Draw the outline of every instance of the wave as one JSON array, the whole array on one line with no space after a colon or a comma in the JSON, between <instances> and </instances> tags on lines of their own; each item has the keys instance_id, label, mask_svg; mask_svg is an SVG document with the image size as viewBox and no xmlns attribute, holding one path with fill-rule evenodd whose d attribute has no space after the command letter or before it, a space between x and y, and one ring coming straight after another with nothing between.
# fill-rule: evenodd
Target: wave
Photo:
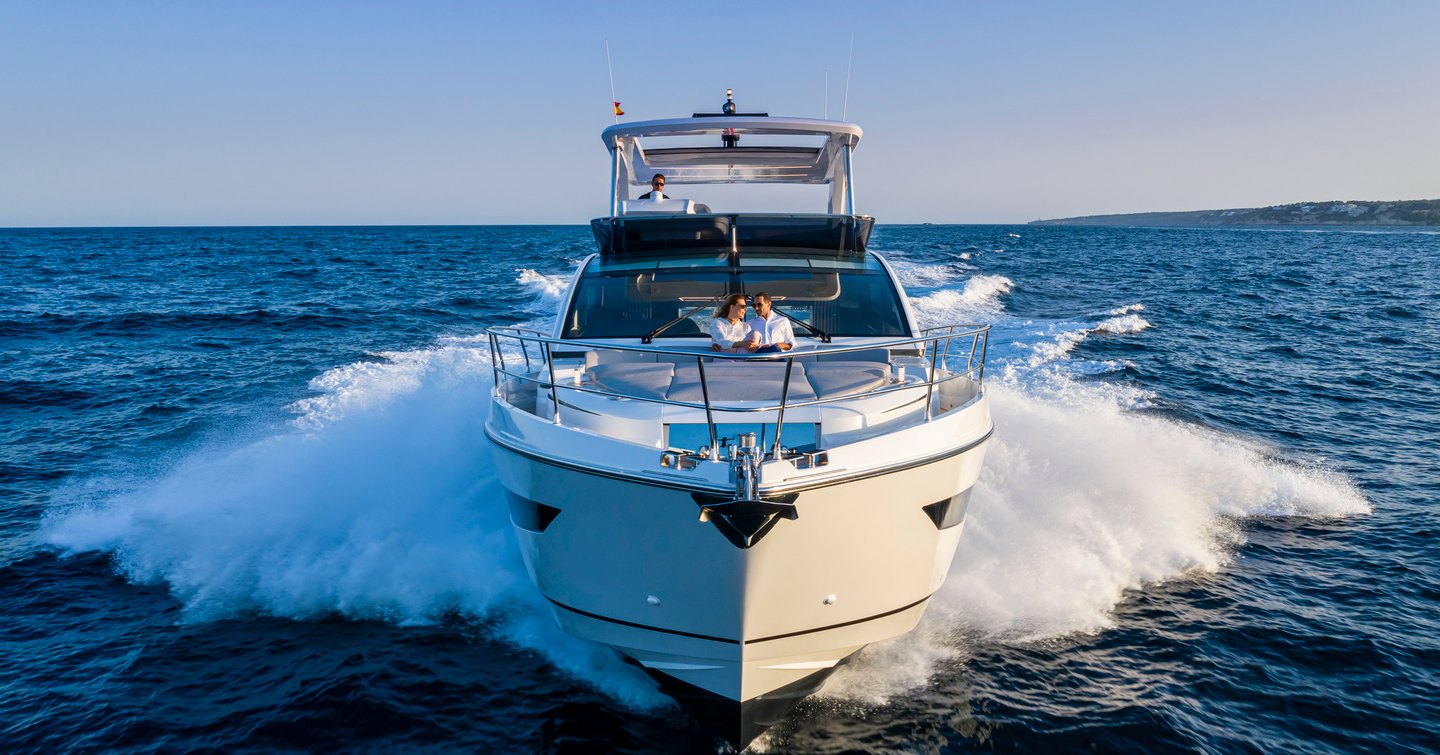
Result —
<instances>
[{"instance_id":1,"label":"wave","mask_svg":"<svg viewBox=\"0 0 1440 755\"><path fill-rule=\"evenodd\" d=\"M624 704L642 710L670 704L641 672L618 662L609 650L562 633L530 583L510 530L508 511L483 432L493 383L487 337L479 334L442 339L434 348L367 355L367 359L327 371L309 383L317 395L292 404L292 426L259 442L212 446L166 467L138 472L124 480L93 481L61 490L36 535L41 544L67 552L110 552L117 570L136 583L165 583L188 621L207 621L258 613L306 620L334 614L406 625L434 623L455 616L483 622L493 636L544 655L558 670L579 677ZM533 328L547 328L570 275L520 270L516 283L535 292ZM90 490L122 491L91 499Z\"/></svg>"},{"instance_id":2,"label":"wave","mask_svg":"<svg viewBox=\"0 0 1440 755\"><path fill-rule=\"evenodd\" d=\"M238 327L257 326L273 329L308 329L341 328L351 323L351 317L332 309L325 314L276 311L259 308L238 312L135 311L110 314L60 314L45 312L26 318L0 320L0 336L27 337L42 335L133 335L152 332L201 331Z\"/></svg>"},{"instance_id":3,"label":"wave","mask_svg":"<svg viewBox=\"0 0 1440 755\"><path fill-rule=\"evenodd\" d=\"M1037 397L1007 385L990 387L996 428L950 575L915 632L866 651L827 684L824 695L878 704L922 685L940 665L962 657L965 639L1022 642L1112 627L1112 611L1128 591L1223 568L1245 540L1240 522L1249 517L1297 516L1327 518L1366 514L1371 506L1350 481L1338 474L1282 462L1249 443L1196 427L1128 411L1102 396L1073 394L1060 399Z\"/></svg>"},{"instance_id":4,"label":"wave","mask_svg":"<svg viewBox=\"0 0 1440 755\"><path fill-rule=\"evenodd\" d=\"M625 704L642 709L668 704L642 673L618 662L608 650L563 634L530 584L510 530L508 513L483 431L492 382L489 355L483 349L454 346L385 355L387 361L358 363L326 372L311 384L322 395L297 403L294 427L256 443L207 449L168 468L103 485L127 491L90 501L85 487L64 490L37 534L42 543L66 552L109 551L119 572L136 583L163 583L181 604L187 621L208 621L257 613L303 619L337 615L406 625L438 622L454 615L483 623L491 635L544 655L557 669L579 677Z\"/></svg>"},{"instance_id":5,"label":"wave","mask_svg":"<svg viewBox=\"0 0 1440 755\"><path fill-rule=\"evenodd\" d=\"M528 308L532 313L549 315L553 321L554 314L568 290L574 271L558 274L546 274L527 268L518 269L517 283L523 288L531 292L535 297Z\"/></svg>"},{"instance_id":6,"label":"wave","mask_svg":"<svg viewBox=\"0 0 1440 755\"><path fill-rule=\"evenodd\" d=\"M962 262L942 263L923 263L913 262L899 257L887 258L888 263L905 288L928 288L946 285L962 278L971 272L974 267ZM969 255L961 254L961 260L968 259Z\"/></svg>"},{"instance_id":7,"label":"wave","mask_svg":"<svg viewBox=\"0 0 1440 755\"><path fill-rule=\"evenodd\" d=\"M1419 227L1375 228L1276 228L1272 227L1249 229L1269 233L1343 234L1368 235L1440 235L1440 230L1436 230L1433 226L1417 226Z\"/></svg>"},{"instance_id":8,"label":"wave","mask_svg":"<svg viewBox=\"0 0 1440 755\"><path fill-rule=\"evenodd\" d=\"M7 406L27 408L59 408L80 407L98 400L106 400L107 396L89 391L61 386L34 380L18 379L0 379L0 406Z\"/></svg>"},{"instance_id":9,"label":"wave","mask_svg":"<svg viewBox=\"0 0 1440 755\"><path fill-rule=\"evenodd\" d=\"M1010 279L999 275L974 275L967 279L961 290L945 289L911 298L911 305L916 314L922 328L968 320L985 320L999 314L1003 308L1002 297L1013 290L1015 284Z\"/></svg>"},{"instance_id":10,"label":"wave","mask_svg":"<svg viewBox=\"0 0 1440 755\"><path fill-rule=\"evenodd\" d=\"M1100 332L1114 334L1126 334L1137 333L1151 327L1150 323L1138 315L1128 314L1106 319L1097 324L1091 332Z\"/></svg>"}]
</instances>

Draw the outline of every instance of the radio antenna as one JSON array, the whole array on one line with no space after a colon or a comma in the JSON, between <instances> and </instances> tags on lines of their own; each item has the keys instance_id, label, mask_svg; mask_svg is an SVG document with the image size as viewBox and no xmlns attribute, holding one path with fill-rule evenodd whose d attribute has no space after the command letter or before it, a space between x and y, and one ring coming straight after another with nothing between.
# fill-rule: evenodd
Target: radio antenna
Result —
<instances>
[{"instance_id":1,"label":"radio antenna","mask_svg":"<svg viewBox=\"0 0 1440 755\"><path fill-rule=\"evenodd\" d=\"M848 112L848 96L850 87L851 71L851 67L853 59L854 35L852 31L850 39L849 56L847 63L847 71L844 102L842 113L842 120L846 119Z\"/></svg>"},{"instance_id":2,"label":"radio antenna","mask_svg":"<svg viewBox=\"0 0 1440 755\"><path fill-rule=\"evenodd\" d=\"M610 49L608 43L608 38L605 38L605 44L607 63L607 72L609 75L609 79L612 96L612 101L614 108L614 115L615 121L618 125L618 119L622 112L618 102L615 97L615 88L613 76L613 68L611 61ZM852 45L853 43L853 34L852 36Z\"/></svg>"},{"instance_id":3,"label":"radio antenna","mask_svg":"<svg viewBox=\"0 0 1440 755\"><path fill-rule=\"evenodd\" d=\"M824 72L824 113L823 118L828 120L828 67Z\"/></svg>"}]
</instances>

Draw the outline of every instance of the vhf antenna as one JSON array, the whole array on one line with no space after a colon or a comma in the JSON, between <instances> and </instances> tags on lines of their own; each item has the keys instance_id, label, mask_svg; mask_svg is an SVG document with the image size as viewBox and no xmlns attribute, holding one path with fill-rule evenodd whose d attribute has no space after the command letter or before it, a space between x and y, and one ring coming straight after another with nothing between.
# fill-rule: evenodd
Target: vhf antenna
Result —
<instances>
[{"instance_id":1,"label":"vhf antenna","mask_svg":"<svg viewBox=\"0 0 1440 755\"><path fill-rule=\"evenodd\" d=\"M848 112L848 97L850 86L851 70L853 59L854 34L852 32L850 39L849 57L847 61L847 71L844 104L842 110L842 121L846 119Z\"/></svg>"},{"instance_id":2,"label":"vhf antenna","mask_svg":"<svg viewBox=\"0 0 1440 755\"><path fill-rule=\"evenodd\" d=\"M609 79L612 96L615 122L618 124L619 117L622 113L619 102L617 101L613 76L613 67L611 61L611 56L607 38L605 41L605 45L607 61L607 72L609 75Z\"/></svg>"}]
</instances>

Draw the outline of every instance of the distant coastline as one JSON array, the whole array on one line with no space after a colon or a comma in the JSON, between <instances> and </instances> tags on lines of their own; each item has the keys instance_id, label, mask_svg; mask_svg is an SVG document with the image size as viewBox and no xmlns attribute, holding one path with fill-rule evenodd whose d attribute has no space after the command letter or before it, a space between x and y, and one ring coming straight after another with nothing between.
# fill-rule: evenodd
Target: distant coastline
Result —
<instances>
[{"instance_id":1,"label":"distant coastline","mask_svg":"<svg viewBox=\"0 0 1440 755\"><path fill-rule=\"evenodd\" d=\"M1306 202L1258 208L1098 215L1033 221L1028 225L1053 225L1185 227L1256 226L1440 226L1440 198L1431 200Z\"/></svg>"}]
</instances>

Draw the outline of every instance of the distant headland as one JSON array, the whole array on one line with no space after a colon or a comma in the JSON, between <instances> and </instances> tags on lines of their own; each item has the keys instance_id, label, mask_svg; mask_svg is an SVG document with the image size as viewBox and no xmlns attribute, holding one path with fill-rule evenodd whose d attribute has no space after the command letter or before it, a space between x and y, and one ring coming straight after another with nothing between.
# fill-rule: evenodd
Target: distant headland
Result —
<instances>
[{"instance_id":1,"label":"distant headland","mask_svg":"<svg viewBox=\"0 0 1440 755\"><path fill-rule=\"evenodd\" d=\"M1440 199L1425 200L1379 201L1335 201L1299 203L1257 208L1099 215L1031 221L1030 225L1138 226L1201 227L1234 226L1440 226Z\"/></svg>"}]
</instances>

